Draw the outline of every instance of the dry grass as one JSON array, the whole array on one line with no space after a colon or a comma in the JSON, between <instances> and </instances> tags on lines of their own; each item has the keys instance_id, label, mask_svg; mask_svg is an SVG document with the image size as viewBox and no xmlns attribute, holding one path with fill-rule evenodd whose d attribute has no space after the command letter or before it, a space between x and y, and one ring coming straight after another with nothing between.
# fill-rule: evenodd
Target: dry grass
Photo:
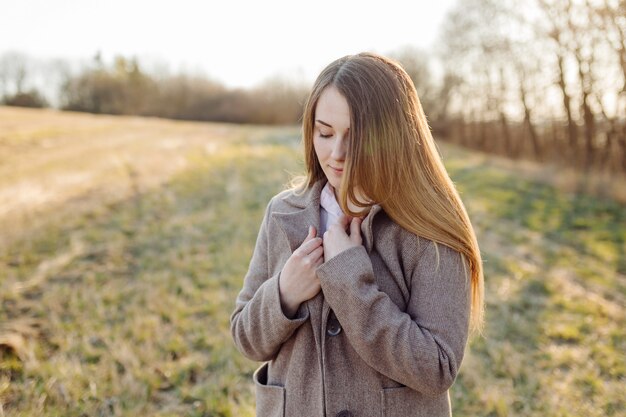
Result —
<instances>
[{"instance_id":1,"label":"dry grass","mask_svg":"<svg viewBox=\"0 0 626 417\"><path fill-rule=\"evenodd\" d=\"M0 263L0 416L254 416L254 401L251 373L259 365L242 357L233 347L228 328L228 318L247 266L266 202L301 165L297 128L249 127L0 108ZM616 416L624 414L625 340L626 262L624 207L615 202L562 191L534 179L530 172L441 144L450 174L457 185L475 224L485 263L488 325L485 338L472 341L451 395L456 416Z\"/></svg>"}]
</instances>

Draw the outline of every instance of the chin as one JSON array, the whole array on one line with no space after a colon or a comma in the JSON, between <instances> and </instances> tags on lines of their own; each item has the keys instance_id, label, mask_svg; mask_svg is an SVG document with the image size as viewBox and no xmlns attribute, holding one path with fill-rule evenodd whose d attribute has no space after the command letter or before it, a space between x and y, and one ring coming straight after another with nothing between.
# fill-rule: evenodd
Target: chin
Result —
<instances>
[{"instance_id":1,"label":"chin","mask_svg":"<svg viewBox=\"0 0 626 417\"><path fill-rule=\"evenodd\" d=\"M336 182L337 181L332 180L328 180L328 181L333 188L338 190L340 188L341 184Z\"/></svg>"}]
</instances>

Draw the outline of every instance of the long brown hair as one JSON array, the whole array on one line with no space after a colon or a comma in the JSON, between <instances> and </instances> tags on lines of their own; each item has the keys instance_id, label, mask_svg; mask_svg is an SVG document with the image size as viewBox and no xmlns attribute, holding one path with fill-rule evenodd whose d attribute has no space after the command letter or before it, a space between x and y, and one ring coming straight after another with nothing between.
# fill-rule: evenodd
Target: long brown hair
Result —
<instances>
[{"instance_id":1,"label":"long brown hair","mask_svg":"<svg viewBox=\"0 0 626 417\"><path fill-rule=\"evenodd\" d=\"M339 203L344 212L352 216L359 216L368 210L356 213L349 210L347 202L348 197L358 207L367 208L366 203L360 204L355 192L356 186L369 200L380 204L389 217L406 230L434 241L438 258L437 242L452 248L462 255L464 267L469 264L471 284L471 330L482 334L484 315L484 287L481 255L475 233L463 203L445 168L432 136L413 82L398 62L374 53L364 52L359 54L345 56L329 64L321 73L315 82L304 109L302 128L305 156L306 175L291 179L291 185L297 193L326 177L314 151L313 138L316 105L324 89L332 85L346 98L350 109L350 129L341 187L339 191Z\"/></svg>"}]
</instances>

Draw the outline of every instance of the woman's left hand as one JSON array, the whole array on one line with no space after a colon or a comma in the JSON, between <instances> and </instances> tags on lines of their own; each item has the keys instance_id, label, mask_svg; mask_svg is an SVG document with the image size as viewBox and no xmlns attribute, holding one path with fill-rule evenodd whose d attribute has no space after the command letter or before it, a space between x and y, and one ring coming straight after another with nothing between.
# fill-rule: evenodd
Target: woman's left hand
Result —
<instances>
[{"instance_id":1,"label":"woman's left hand","mask_svg":"<svg viewBox=\"0 0 626 417\"><path fill-rule=\"evenodd\" d=\"M342 214L337 223L331 225L323 235L324 259L326 262L341 252L350 248L358 246L362 244L362 240L360 226L363 220L362 218L356 217L352 217Z\"/></svg>"}]
</instances>

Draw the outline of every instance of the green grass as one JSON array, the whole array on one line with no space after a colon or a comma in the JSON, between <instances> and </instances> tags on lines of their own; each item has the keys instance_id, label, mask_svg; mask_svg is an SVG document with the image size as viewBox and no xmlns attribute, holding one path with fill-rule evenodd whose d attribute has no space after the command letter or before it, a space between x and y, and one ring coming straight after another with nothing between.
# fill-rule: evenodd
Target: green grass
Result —
<instances>
[{"instance_id":1,"label":"green grass","mask_svg":"<svg viewBox=\"0 0 626 417\"><path fill-rule=\"evenodd\" d=\"M0 250L0 403L5 416L254 416L254 394L251 376L258 364L239 355L231 340L228 320L248 265L266 202L302 165L297 136L268 128L257 130L250 127L229 135L215 152L186 151L187 167L158 186L135 193L120 201L107 201L77 215L70 203L51 222ZM624 209L612 202L563 193L488 164L465 164L467 152L458 150L445 161L475 224L484 259L487 309L485 337L472 340L451 395L455 416L619 416L626 411L623 395L626 344L624 254ZM14 340L1 342L2 335L13 335ZM19 290L18 283L33 284Z\"/></svg>"},{"instance_id":2,"label":"green grass","mask_svg":"<svg viewBox=\"0 0 626 417\"><path fill-rule=\"evenodd\" d=\"M491 166L488 161L478 166L463 166L461 161L454 160L450 164L449 172L463 195L467 195L471 206L472 200L478 199L491 216L512 221L526 229L539 232L547 239L574 249L579 253L590 256L607 263L619 273L626 275L626 212L623 205L610 200L600 200L596 197L582 194L566 194L550 186L522 178L514 172L507 172Z\"/></svg>"},{"instance_id":3,"label":"green grass","mask_svg":"<svg viewBox=\"0 0 626 417\"><path fill-rule=\"evenodd\" d=\"M492 167L488 162L466 166L460 153L448 162L449 172L465 201L478 233L485 267L487 318L486 338L474 341L454 388L453 407L461 415L502 416L618 416L626 412L626 402L623 397L626 342L624 303L626 296L626 278L624 274L625 210L616 203L582 195L567 194L546 185L525 179L515 173Z\"/></svg>"},{"instance_id":4,"label":"green grass","mask_svg":"<svg viewBox=\"0 0 626 417\"><path fill-rule=\"evenodd\" d=\"M26 280L39 263L60 253L71 252L71 241L79 241L82 248L63 269L48 277L42 286L16 297L4 297L1 322L27 316L39 319L46 333L38 334L36 361L19 361L11 351L4 351L2 377L11 382L0 394L6 412L20 417L44 411L48 415L197 415L236 416L253 414L253 395L249 381L254 364L235 352L230 336L228 319L248 264L262 215L268 200L285 183L286 175L278 166L297 168L297 156L293 150L273 145L258 147L234 144L211 156L192 155L194 167L174 177L161 188L109 207L96 214L50 226L38 239L20 242L1 256L10 283ZM24 307L19 313L14 307L16 302Z\"/></svg>"}]
</instances>

